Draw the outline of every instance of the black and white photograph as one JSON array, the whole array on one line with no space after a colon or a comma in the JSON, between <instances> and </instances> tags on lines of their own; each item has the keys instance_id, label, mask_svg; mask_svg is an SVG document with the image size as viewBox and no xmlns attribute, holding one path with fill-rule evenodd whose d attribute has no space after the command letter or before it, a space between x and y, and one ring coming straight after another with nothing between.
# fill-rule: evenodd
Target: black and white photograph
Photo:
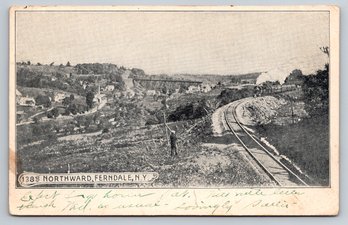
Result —
<instances>
[{"instance_id":1,"label":"black and white photograph","mask_svg":"<svg viewBox=\"0 0 348 225\"><path fill-rule=\"evenodd\" d=\"M254 190L281 188L328 188L332 186L331 122L331 80L339 77L331 72L332 36L330 29L330 9L296 10L234 10L165 9L127 10L59 9L20 9L13 12L13 74L16 83L10 90L15 100L14 137L15 187L19 189L112 189L229 189L250 188Z\"/></svg>"}]
</instances>

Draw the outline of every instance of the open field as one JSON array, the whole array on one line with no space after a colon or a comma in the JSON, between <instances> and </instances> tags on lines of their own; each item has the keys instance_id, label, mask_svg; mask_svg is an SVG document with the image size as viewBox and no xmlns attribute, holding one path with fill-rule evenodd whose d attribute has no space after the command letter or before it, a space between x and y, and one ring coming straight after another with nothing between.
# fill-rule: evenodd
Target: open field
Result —
<instances>
[{"instance_id":1,"label":"open field","mask_svg":"<svg viewBox=\"0 0 348 225\"><path fill-rule=\"evenodd\" d=\"M297 168L310 177L310 182L314 185L329 185L329 123L327 115L315 116L310 116L305 109L305 103L301 100L286 100L283 95L275 97L268 96L255 99L247 100L238 107L237 113L242 118L241 122L250 128L251 132L255 132L259 139L263 140L271 146L277 154L283 155Z\"/></svg>"},{"instance_id":2,"label":"open field","mask_svg":"<svg viewBox=\"0 0 348 225\"><path fill-rule=\"evenodd\" d=\"M262 126L262 129L258 128L257 130L262 137L267 137L267 140L275 146L280 153L286 156L297 165L314 180L315 180L317 185L329 185L329 129L328 118L323 116L324 117L306 118L295 124L288 124L287 126L283 126L271 124Z\"/></svg>"},{"instance_id":3,"label":"open field","mask_svg":"<svg viewBox=\"0 0 348 225\"><path fill-rule=\"evenodd\" d=\"M57 140L53 143L43 142L20 149L18 155L20 168L18 172L27 171L42 173L65 173L70 167L70 172L121 172L154 171L160 174L159 178L150 187L202 187L253 186L262 184L267 185L273 185L266 177L259 176L257 171L239 151L241 147L235 144L223 144L203 141L202 129L211 126L208 121L197 120L193 121L171 123L168 125L178 130L179 137L184 139L178 142L179 156L175 158L171 157L163 126L158 125L141 128L113 129L108 134L95 133L95 135L82 135L78 138L74 136L74 140Z\"/></svg>"}]
</instances>

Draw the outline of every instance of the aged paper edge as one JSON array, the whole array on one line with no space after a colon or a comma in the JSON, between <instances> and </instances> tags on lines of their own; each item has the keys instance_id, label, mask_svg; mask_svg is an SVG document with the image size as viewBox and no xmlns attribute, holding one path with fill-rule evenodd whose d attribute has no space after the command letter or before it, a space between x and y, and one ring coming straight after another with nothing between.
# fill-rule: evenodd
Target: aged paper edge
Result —
<instances>
[{"instance_id":1,"label":"aged paper edge","mask_svg":"<svg viewBox=\"0 0 348 225\"><path fill-rule=\"evenodd\" d=\"M339 10L338 6L308 5L306 6L15 6L10 8L9 13L10 18L9 35L9 138L9 212L13 215L84 215L88 216L95 215L99 216L112 215L180 215L187 216L191 215L216 216L251 215L337 215L339 211ZM327 188L281 188L281 191L289 191L296 190L304 195L288 195L287 200L295 199L299 204L291 209L266 207L262 208L233 208L227 211L228 204L224 207L220 205L213 213L211 207L187 210L176 210L170 206L174 202L182 202L183 198L179 198L186 191L198 201L213 193L218 195L224 193L232 196L242 191L252 194L249 198L257 200L259 191L267 193L280 188L265 188L225 189L183 189L127 189L117 190L119 194L127 195L131 193L134 195L155 192L152 198L147 200L140 200L136 198L128 198L118 199L120 203L149 204L157 205L155 201L168 197L167 205L157 207L140 207L112 210L96 205L83 211L68 211L62 210L67 202L56 201L55 208L33 208L22 211L16 207L23 196L43 196L50 197L55 196L54 192L59 192L59 196L70 196L72 192L90 196L97 194L103 195L108 190L80 189L71 190L59 189L15 189L15 181L15 115L15 68L14 53L15 49L14 34L15 29L14 18L15 12L24 10L29 11L45 10L49 11L64 10L91 10L109 10L113 11L126 10L159 11L163 10L184 11L247 11L307 11L324 10L330 12L330 92L330 170L331 186ZM267 197L269 202L280 200L275 196ZM215 200L211 204L216 204Z\"/></svg>"}]
</instances>

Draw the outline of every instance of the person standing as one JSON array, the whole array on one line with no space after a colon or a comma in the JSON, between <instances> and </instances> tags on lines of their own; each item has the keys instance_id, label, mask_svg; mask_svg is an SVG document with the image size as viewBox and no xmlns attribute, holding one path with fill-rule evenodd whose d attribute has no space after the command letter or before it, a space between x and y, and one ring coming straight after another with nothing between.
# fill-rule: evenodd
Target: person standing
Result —
<instances>
[{"instance_id":1,"label":"person standing","mask_svg":"<svg viewBox=\"0 0 348 225\"><path fill-rule=\"evenodd\" d=\"M174 130L170 129L168 125L166 124L165 124L168 129L169 129L170 133L170 142L171 152L171 156L176 156L178 155L177 148L177 139L176 132Z\"/></svg>"},{"instance_id":2,"label":"person standing","mask_svg":"<svg viewBox=\"0 0 348 225\"><path fill-rule=\"evenodd\" d=\"M177 140L176 133L173 129L170 134L170 138L171 152L171 156L176 156L178 155L177 150Z\"/></svg>"}]
</instances>

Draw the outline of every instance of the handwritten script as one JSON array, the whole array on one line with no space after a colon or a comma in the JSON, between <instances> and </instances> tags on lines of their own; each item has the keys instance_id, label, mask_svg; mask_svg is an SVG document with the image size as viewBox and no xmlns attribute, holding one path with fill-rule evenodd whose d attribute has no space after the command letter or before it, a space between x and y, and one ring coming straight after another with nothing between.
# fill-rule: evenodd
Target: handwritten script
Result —
<instances>
[{"instance_id":1,"label":"handwritten script","mask_svg":"<svg viewBox=\"0 0 348 225\"><path fill-rule=\"evenodd\" d=\"M194 214L217 215L229 215L237 211L242 213L243 210L254 209L262 209L289 210L296 207L299 203L299 196L304 195L304 193L295 189L236 189L231 190L221 189L204 190L196 189L148 189L126 190L122 189L102 190L78 190L30 190L21 195L16 205L17 209L24 212L38 209L55 214L70 214L93 215L104 214L108 215L117 214L123 215L140 214L147 212L153 214L164 212L172 212L169 214Z\"/></svg>"}]
</instances>

